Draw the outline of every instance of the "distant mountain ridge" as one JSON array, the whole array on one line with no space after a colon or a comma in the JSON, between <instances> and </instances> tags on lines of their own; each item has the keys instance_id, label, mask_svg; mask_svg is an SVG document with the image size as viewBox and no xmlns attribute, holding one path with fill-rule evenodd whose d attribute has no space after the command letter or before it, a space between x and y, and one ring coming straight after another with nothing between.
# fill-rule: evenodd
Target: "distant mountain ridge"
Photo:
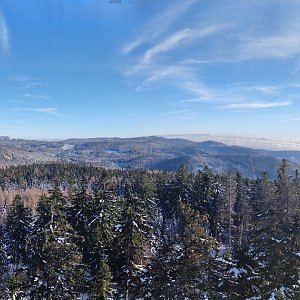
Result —
<instances>
[{"instance_id":1,"label":"distant mountain ridge","mask_svg":"<svg viewBox=\"0 0 300 300\"><path fill-rule=\"evenodd\" d=\"M37 163L55 162L60 161L84 163L90 163L110 168L123 168L134 169L141 168L153 170L176 170L181 163L185 163L191 171L196 171L202 168L206 165L214 171L223 173L233 169L238 170L246 176L251 177L260 176L262 171L268 170L270 177L275 177L280 163L283 158L287 159L290 163L292 171L300 166L300 151L273 151L237 146L229 146L223 143L210 140L209 141L197 142L179 138L166 138L154 136L147 137L127 138L102 138L70 139L59 141L40 141L17 139L12 139L9 137L0 137L0 164L4 166Z\"/></svg>"}]
</instances>

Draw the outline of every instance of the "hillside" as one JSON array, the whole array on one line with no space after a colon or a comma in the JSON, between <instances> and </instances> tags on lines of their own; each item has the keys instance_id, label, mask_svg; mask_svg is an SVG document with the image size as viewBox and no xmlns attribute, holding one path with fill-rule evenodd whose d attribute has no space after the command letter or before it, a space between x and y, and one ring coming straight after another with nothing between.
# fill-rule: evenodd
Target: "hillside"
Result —
<instances>
[{"instance_id":1,"label":"hillside","mask_svg":"<svg viewBox=\"0 0 300 300\"><path fill-rule=\"evenodd\" d=\"M37 141L31 140L13 139L6 137L0 138L0 164L3 166L50 162L57 161L64 161L82 163L90 163L110 168L136 169L143 168L153 170L176 170L181 163L186 164L191 171L196 171L202 168L206 165L216 172L223 173L231 169L239 170L244 175L250 177L255 177L260 175L263 170L268 170L270 177L274 178L281 160L284 158L289 161L293 170L297 168L300 164L300 151L272 151L236 146L229 146L223 143L211 141L197 142L179 138L171 139L152 136L153 137L122 138L101 138L79 139L71 139L60 141Z\"/></svg>"}]
</instances>

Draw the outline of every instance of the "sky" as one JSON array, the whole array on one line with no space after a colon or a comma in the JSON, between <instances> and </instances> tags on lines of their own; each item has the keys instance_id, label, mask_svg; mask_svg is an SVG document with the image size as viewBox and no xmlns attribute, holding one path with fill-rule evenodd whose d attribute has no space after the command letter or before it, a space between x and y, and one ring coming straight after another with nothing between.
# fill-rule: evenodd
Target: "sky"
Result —
<instances>
[{"instance_id":1,"label":"sky","mask_svg":"<svg viewBox=\"0 0 300 300\"><path fill-rule=\"evenodd\" d=\"M300 0L167 0L163 1L143 0L29 0L0 0L0 135L32 139L61 139L73 137L105 137L112 136L127 137L153 135L188 134L210 134L258 137L300 137L299 127L300 123Z\"/></svg>"}]
</instances>

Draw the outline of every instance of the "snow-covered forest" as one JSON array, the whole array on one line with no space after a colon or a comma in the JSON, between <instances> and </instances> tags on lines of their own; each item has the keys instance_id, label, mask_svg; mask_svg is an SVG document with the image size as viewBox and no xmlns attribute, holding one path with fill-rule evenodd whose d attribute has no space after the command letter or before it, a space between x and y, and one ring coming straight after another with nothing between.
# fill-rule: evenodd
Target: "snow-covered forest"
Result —
<instances>
[{"instance_id":1,"label":"snow-covered forest","mask_svg":"<svg viewBox=\"0 0 300 300\"><path fill-rule=\"evenodd\" d=\"M236 170L223 175L214 174L207 168L191 174L183 164L176 172L160 172L140 170L107 170L89 165L83 166L72 164L52 164L11 167L0 170L1 195L0 200L0 299L202 299L300 299L300 178L297 172L291 177L286 160L281 163L276 181L269 180L267 172L255 180L244 178ZM39 199L28 198L27 191L39 190ZM13 193L13 201L8 197Z\"/></svg>"}]
</instances>

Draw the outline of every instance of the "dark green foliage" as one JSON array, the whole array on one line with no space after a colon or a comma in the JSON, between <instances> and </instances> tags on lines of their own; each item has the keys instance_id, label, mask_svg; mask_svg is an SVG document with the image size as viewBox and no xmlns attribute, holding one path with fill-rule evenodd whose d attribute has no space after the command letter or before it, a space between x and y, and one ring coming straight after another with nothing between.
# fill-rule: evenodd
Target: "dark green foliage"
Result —
<instances>
[{"instance_id":1,"label":"dark green foliage","mask_svg":"<svg viewBox=\"0 0 300 300\"><path fill-rule=\"evenodd\" d=\"M120 216L120 222L118 226L119 235L117 237L117 241L116 245L119 252L118 259L119 266L117 266L120 271L120 276L125 292L127 298L134 286L134 280L138 273L139 268L143 266L145 248L147 245L148 232L150 229L148 225L148 218L146 201L128 191L126 197L122 200L124 201Z\"/></svg>"},{"instance_id":2,"label":"dark green foliage","mask_svg":"<svg viewBox=\"0 0 300 300\"><path fill-rule=\"evenodd\" d=\"M27 263L28 261L27 259L28 255L27 251L29 240L29 236L31 232L32 222L32 217L30 209L25 207L19 195L16 195L11 206L8 214L7 225L9 233L10 241L10 253L12 257L12 262L17 265L21 263Z\"/></svg>"},{"instance_id":3,"label":"dark green foliage","mask_svg":"<svg viewBox=\"0 0 300 300\"><path fill-rule=\"evenodd\" d=\"M32 251L31 263L29 264L32 289L30 294L33 299L75 299L80 294L83 278L82 274L81 255L78 248L74 242L76 238L75 232L67 220L64 210L65 201L57 186L49 197L40 199L44 204L39 206L36 224L42 224L35 228L36 232L33 238L31 251Z\"/></svg>"},{"instance_id":4,"label":"dark green foliage","mask_svg":"<svg viewBox=\"0 0 300 300\"><path fill-rule=\"evenodd\" d=\"M149 267L149 271L144 279L146 283L140 288L141 296L147 299L170 299L168 298L179 299L189 298L194 299L204 299L212 287L210 281L214 274L213 274L217 244L214 239L209 236L204 228L207 222L207 218L203 216L181 200L177 202L179 216L181 227L180 233L173 241L166 244L159 248L155 261Z\"/></svg>"},{"instance_id":5,"label":"dark green foliage","mask_svg":"<svg viewBox=\"0 0 300 300\"><path fill-rule=\"evenodd\" d=\"M106 260L102 259L98 269L98 273L96 279L91 288L91 299L94 300L107 300L110 295L111 295L112 275L111 271Z\"/></svg>"},{"instance_id":6,"label":"dark green foliage","mask_svg":"<svg viewBox=\"0 0 300 300\"><path fill-rule=\"evenodd\" d=\"M183 164L177 172L161 172L117 170L106 170L92 166L83 166L68 164L30 165L2 171L1 183L3 188L25 189L31 187L37 187L44 192L32 214L30 209L24 206L23 199L17 196L8 208L8 215L6 219L6 206L2 207L0 238L0 298L31 299L80 299L84 294L91 299L268 299L273 295L277 299L300 299L299 282L300 258L300 181L298 173L290 177L287 161L283 161L276 181L271 181L266 173L255 180L249 179L234 171L222 176L212 173L207 167L195 174L189 172ZM45 187L54 189L48 194Z\"/></svg>"},{"instance_id":7,"label":"dark green foliage","mask_svg":"<svg viewBox=\"0 0 300 300\"><path fill-rule=\"evenodd\" d=\"M9 271L8 263L8 259L6 250L6 246L4 236L4 232L2 224L0 227L0 283L1 281L0 288L0 299L5 299L6 297L7 290L9 278L8 269Z\"/></svg>"},{"instance_id":8,"label":"dark green foliage","mask_svg":"<svg viewBox=\"0 0 300 300\"><path fill-rule=\"evenodd\" d=\"M107 192L100 192L95 194L95 196L93 199L93 211L91 220L88 226L89 230L86 236L87 244L90 245L90 251L88 255L89 258L88 261L92 275L96 275L103 266L103 262L108 258L114 259L115 254L112 251L113 241L116 235L115 228L114 228L116 216L116 211L115 211L118 199L113 193Z\"/></svg>"}]
</instances>

